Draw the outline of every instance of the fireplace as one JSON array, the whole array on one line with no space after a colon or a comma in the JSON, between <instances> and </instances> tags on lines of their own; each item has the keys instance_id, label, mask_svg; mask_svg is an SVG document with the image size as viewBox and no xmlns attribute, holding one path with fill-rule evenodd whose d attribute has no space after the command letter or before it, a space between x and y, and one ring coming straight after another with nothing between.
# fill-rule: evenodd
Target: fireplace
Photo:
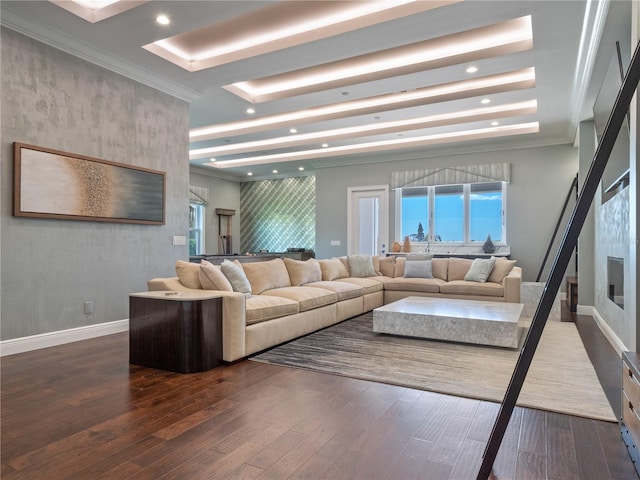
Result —
<instances>
[{"instance_id":1,"label":"fireplace","mask_svg":"<svg viewBox=\"0 0 640 480\"><path fill-rule=\"evenodd\" d=\"M609 299L622 309L624 309L624 258L614 257L607 256L607 275L608 295Z\"/></svg>"}]
</instances>

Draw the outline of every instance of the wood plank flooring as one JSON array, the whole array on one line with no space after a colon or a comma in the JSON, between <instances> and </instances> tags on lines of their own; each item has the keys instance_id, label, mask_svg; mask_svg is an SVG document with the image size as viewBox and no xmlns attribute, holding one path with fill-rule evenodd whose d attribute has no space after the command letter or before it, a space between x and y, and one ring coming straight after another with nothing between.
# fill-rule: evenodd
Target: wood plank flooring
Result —
<instances>
[{"instance_id":1,"label":"wood plank flooring","mask_svg":"<svg viewBox=\"0 0 640 480\"><path fill-rule=\"evenodd\" d=\"M118 334L8 357L1 359L1 474L3 479L280 479L450 479L455 480L474 479L498 409L498 404L247 361L201 373L184 375L128 365L128 334ZM621 440L617 424L517 407L494 466L493 479L638 479ZM620 360L588 316L576 321L589 351L600 365L598 374L612 399L620 403Z\"/></svg>"}]
</instances>

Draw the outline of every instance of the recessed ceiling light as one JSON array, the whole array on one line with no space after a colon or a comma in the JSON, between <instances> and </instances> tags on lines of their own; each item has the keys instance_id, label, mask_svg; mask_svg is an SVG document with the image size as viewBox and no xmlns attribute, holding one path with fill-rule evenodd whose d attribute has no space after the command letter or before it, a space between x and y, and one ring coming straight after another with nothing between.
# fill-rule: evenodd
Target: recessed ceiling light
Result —
<instances>
[{"instance_id":1,"label":"recessed ceiling light","mask_svg":"<svg viewBox=\"0 0 640 480\"><path fill-rule=\"evenodd\" d=\"M467 73L476 73L478 70L479 69L475 66L469 66L466 70Z\"/></svg>"},{"instance_id":2,"label":"recessed ceiling light","mask_svg":"<svg viewBox=\"0 0 640 480\"><path fill-rule=\"evenodd\" d=\"M286 162L324 157L338 156L347 153L352 154L356 153L379 152L393 149L467 141L478 139L494 138L506 136L535 133L539 132L539 122L531 122L530 123L518 124L489 128L451 132L424 136L372 142L335 147L328 149L316 149L243 158L210 164L210 166L221 169L241 166L265 164L276 162Z\"/></svg>"},{"instance_id":3,"label":"recessed ceiling light","mask_svg":"<svg viewBox=\"0 0 640 480\"><path fill-rule=\"evenodd\" d=\"M163 14L161 14L156 17L156 22L159 24L164 25L168 25L170 24L170 20L168 16Z\"/></svg>"},{"instance_id":4,"label":"recessed ceiling light","mask_svg":"<svg viewBox=\"0 0 640 480\"><path fill-rule=\"evenodd\" d=\"M278 172L279 171L275 169L273 170L272 171L273 174L277 174Z\"/></svg>"},{"instance_id":5,"label":"recessed ceiling light","mask_svg":"<svg viewBox=\"0 0 640 480\"><path fill-rule=\"evenodd\" d=\"M291 128L290 131L291 134L293 134L297 133L297 129L295 128Z\"/></svg>"},{"instance_id":6,"label":"recessed ceiling light","mask_svg":"<svg viewBox=\"0 0 640 480\"><path fill-rule=\"evenodd\" d=\"M499 122L497 121L492 121L491 124L491 126L498 126L499 124Z\"/></svg>"},{"instance_id":7,"label":"recessed ceiling light","mask_svg":"<svg viewBox=\"0 0 640 480\"><path fill-rule=\"evenodd\" d=\"M410 92L388 94L316 107L258 118L199 127L191 129L189 133L190 141L208 140L229 135L239 135L268 130L294 123L309 123L377 112L422 105L483 95L535 87L535 68L527 68L519 70L417 89Z\"/></svg>"},{"instance_id":8,"label":"recessed ceiling light","mask_svg":"<svg viewBox=\"0 0 640 480\"><path fill-rule=\"evenodd\" d=\"M487 98L483 98L485 99L482 99L480 103L483 104L488 104L492 101L491 100Z\"/></svg>"},{"instance_id":9,"label":"recessed ceiling light","mask_svg":"<svg viewBox=\"0 0 640 480\"><path fill-rule=\"evenodd\" d=\"M209 161L214 162L216 161L216 158L210 158Z\"/></svg>"},{"instance_id":10,"label":"recessed ceiling light","mask_svg":"<svg viewBox=\"0 0 640 480\"><path fill-rule=\"evenodd\" d=\"M402 46L293 71L261 78L238 82L222 87L248 101L258 103L365 82L455 65L474 59L488 58L530 49L533 45L531 16L525 16L503 22Z\"/></svg>"},{"instance_id":11,"label":"recessed ceiling light","mask_svg":"<svg viewBox=\"0 0 640 480\"><path fill-rule=\"evenodd\" d=\"M252 172L248 172L247 175L247 176L251 176L254 174Z\"/></svg>"},{"instance_id":12,"label":"recessed ceiling light","mask_svg":"<svg viewBox=\"0 0 640 480\"><path fill-rule=\"evenodd\" d=\"M377 122L349 127L306 133L294 136L285 136L253 141L190 150L189 156L192 160L213 155L222 156L250 152L262 151L266 148L281 148L305 145L314 145L319 140L358 138L368 136L402 132L480 121L489 121L499 118L511 117L534 114L537 110L537 100L531 100L515 103L482 107L472 109L385 122ZM323 142L322 147L327 148L329 143Z\"/></svg>"},{"instance_id":13,"label":"recessed ceiling light","mask_svg":"<svg viewBox=\"0 0 640 480\"><path fill-rule=\"evenodd\" d=\"M255 114L255 109L253 108L248 108L246 111L247 114Z\"/></svg>"},{"instance_id":14,"label":"recessed ceiling light","mask_svg":"<svg viewBox=\"0 0 640 480\"><path fill-rule=\"evenodd\" d=\"M302 167L298 167L299 172L300 171L304 171L304 167L300 166Z\"/></svg>"}]
</instances>

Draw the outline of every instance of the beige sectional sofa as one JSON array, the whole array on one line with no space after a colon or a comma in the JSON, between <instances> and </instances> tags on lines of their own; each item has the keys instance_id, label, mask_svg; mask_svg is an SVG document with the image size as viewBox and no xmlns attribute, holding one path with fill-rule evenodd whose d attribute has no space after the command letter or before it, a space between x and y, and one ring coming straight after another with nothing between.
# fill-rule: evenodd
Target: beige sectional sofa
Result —
<instances>
[{"instance_id":1,"label":"beige sectional sofa","mask_svg":"<svg viewBox=\"0 0 640 480\"><path fill-rule=\"evenodd\" d=\"M487 280L483 282L464 280L472 265L472 260L447 258L418 261L404 258L384 257L351 256L330 259L299 261L286 258L249 263L225 262L219 267L203 260L201 264L179 261L176 265L177 277L157 278L148 281L149 291L185 291L200 289L215 291L222 298L223 326L223 360L231 362L371 310L380 306L408 296L434 296L450 298L511 302L519 303L522 270L513 261L498 259ZM428 265L432 278L425 278L424 270Z\"/></svg>"}]
</instances>

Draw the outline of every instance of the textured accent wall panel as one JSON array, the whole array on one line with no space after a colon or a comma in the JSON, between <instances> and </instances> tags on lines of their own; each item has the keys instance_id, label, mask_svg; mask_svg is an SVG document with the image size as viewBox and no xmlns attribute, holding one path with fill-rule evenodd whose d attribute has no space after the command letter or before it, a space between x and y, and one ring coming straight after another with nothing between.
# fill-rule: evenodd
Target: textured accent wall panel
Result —
<instances>
[{"instance_id":1,"label":"textured accent wall panel","mask_svg":"<svg viewBox=\"0 0 640 480\"><path fill-rule=\"evenodd\" d=\"M240 224L241 252L254 252L264 249L274 252L282 252L291 247L298 248L315 249L315 176L282 179L242 183L240 188L241 220Z\"/></svg>"}]
</instances>

